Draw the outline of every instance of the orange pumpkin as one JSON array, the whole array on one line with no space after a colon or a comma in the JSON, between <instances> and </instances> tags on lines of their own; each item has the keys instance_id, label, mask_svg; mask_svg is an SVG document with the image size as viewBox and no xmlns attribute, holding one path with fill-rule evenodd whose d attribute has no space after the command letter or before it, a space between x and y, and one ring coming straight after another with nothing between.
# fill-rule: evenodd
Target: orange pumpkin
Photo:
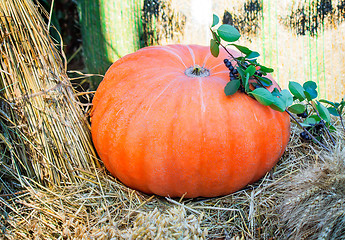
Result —
<instances>
[{"instance_id":1,"label":"orange pumpkin","mask_svg":"<svg viewBox=\"0 0 345 240\"><path fill-rule=\"evenodd\" d=\"M259 179L274 166L285 150L290 134L290 121L288 115L264 106L245 94L238 92L231 96L224 95L224 87L229 80L229 73L222 60L229 57L225 51L221 51L219 58L214 58L207 47L192 45L171 45L147 47L121 58L110 67L94 96L92 116L92 138L97 151L106 168L121 181L128 186L146 193L174 197L195 197L199 196L210 197L232 193ZM238 56L238 52L232 51L233 55Z\"/></svg>"}]
</instances>

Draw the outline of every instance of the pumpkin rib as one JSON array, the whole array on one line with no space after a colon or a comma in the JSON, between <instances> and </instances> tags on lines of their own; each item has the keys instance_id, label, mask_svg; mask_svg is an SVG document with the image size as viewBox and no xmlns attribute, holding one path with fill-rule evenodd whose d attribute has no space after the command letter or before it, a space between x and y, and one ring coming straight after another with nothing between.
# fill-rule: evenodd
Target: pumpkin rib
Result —
<instances>
[{"instance_id":1,"label":"pumpkin rib","mask_svg":"<svg viewBox=\"0 0 345 240\"><path fill-rule=\"evenodd\" d=\"M205 195L209 194L208 191L213 188L214 192L220 192L223 187L222 180L226 181L231 174L231 169L230 169L226 160L226 148L225 146L229 144L229 125L225 124L220 125L214 123L214 119L216 116L222 119L226 119L226 117L229 113L225 108L219 107L222 100L221 98L212 98L213 93L217 88L213 86L217 86L221 91L224 83L220 83L212 77L212 81L205 83L206 87L204 88L213 89L208 95L207 101L212 101L208 104L211 106L217 106L216 109L208 107L206 115L205 113L203 118L204 126L203 125L204 132L204 139L203 144L208 143L206 144L212 143L212 145L218 145L219 152L213 152L214 147L209 147L205 148L203 145L203 155L207 156L203 158L201 166L205 166L210 165L204 171L202 179L205 179L199 187L200 194ZM212 165L217 165L217 169L222 169L217 174L213 174L218 170ZM210 178L210 176L216 176L216 178ZM205 132L209 133L206 136ZM214 134L215 131L219 134ZM202 185L207 186L202 188ZM210 154L209 151L213 151ZM218 157L218 160L214 159Z\"/></svg>"},{"instance_id":2,"label":"pumpkin rib","mask_svg":"<svg viewBox=\"0 0 345 240\"><path fill-rule=\"evenodd\" d=\"M219 63L221 64L216 65L208 70L210 70L210 71L215 69L216 68L217 68L224 65L224 63Z\"/></svg>"},{"instance_id":3,"label":"pumpkin rib","mask_svg":"<svg viewBox=\"0 0 345 240\"><path fill-rule=\"evenodd\" d=\"M157 65L162 66L162 62L161 64L160 59L161 58L164 58L165 64L164 66L171 66L175 67L180 64L182 70L187 68L189 64L184 60L183 60L181 56L177 54L175 50L168 45L168 46L165 47L161 46L151 46L143 48L134 53L128 54L130 55L134 55L133 60L137 62L141 62L141 65L149 67ZM137 58L143 55L147 55L151 58L147 61L143 61ZM159 58L155 58L156 56L160 56L161 57ZM177 61L173 61L174 59L179 60ZM135 56L135 55L139 55L140 56ZM153 62L153 61L157 61L158 62Z\"/></svg>"},{"instance_id":4,"label":"pumpkin rib","mask_svg":"<svg viewBox=\"0 0 345 240\"><path fill-rule=\"evenodd\" d=\"M283 153L285 149L284 145L286 146L289 139L290 138L284 138L283 133L284 125L281 120L283 119L275 117L272 121L276 124L269 130L271 130L275 132L275 136L274 141L273 140L269 141L267 141L262 145L267 146L271 146L272 141L273 142L276 144L274 145L276 149L280 149L280 151L276 153L278 156L282 156ZM261 164L258 169L262 169L262 172L258 172L254 178L251 182L251 183L256 181L261 178L264 173L269 171L272 167L271 165L267 165L267 163L265 164L266 161L261 161ZM268 150L266 158L272 158L272 152ZM288 117L286 113L281 113L282 115L286 115L286 117ZM279 160L279 157L275 162L276 164ZM269 109L273 112L275 110ZM265 158L262 159L265 160Z\"/></svg>"},{"instance_id":5,"label":"pumpkin rib","mask_svg":"<svg viewBox=\"0 0 345 240\"><path fill-rule=\"evenodd\" d=\"M205 107L204 95L203 91L202 82L203 82L201 77L198 77L199 87L200 97L201 113L203 114L205 113L206 105Z\"/></svg>"},{"instance_id":6,"label":"pumpkin rib","mask_svg":"<svg viewBox=\"0 0 345 240\"><path fill-rule=\"evenodd\" d=\"M141 156L145 156L145 149L140 148L140 144L133 143L132 139L140 140L142 146L147 146L150 139L144 134L138 135L137 133L138 129L135 124L136 119L140 118L143 110L142 107L150 104L146 103L150 98L143 98L142 101L136 102L134 105L132 102L131 108L134 108L133 111L128 115L132 116L127 118L130 120L125 128L123 133L121 135L125 137L121 142L125 149L128 154L126 155L124 159L131 159L131 161L124 160L121 168L117 168L115 172L119 172L117 175L122 178L125 184L134 188L140 188L147 192L150 190L149 185L145 184L141 184L148 182L147 165L145 160L144 162ZM131 137L128 132L132 133L136 133L136 137ZM129 151L135 146L135 151L133 156L133 151ZM128 164L131 162L131 168ZM135 128L135 131L131 130ZM135 160L133 163L133 159ZM137 168L140 167L140 169Z\"/></svg>"},{"instance_id":7,"label":"pumpkin rib","mask_svg":"<svg viewBox=\"0 0 345 240\"><path fill-rule=\"evenodd\" d=\"M149 99L147 103L144 102L140 105L145 106L149 106L149 109L144 113L138 112L138 114L134 114L131 118L134 121L141 121L139 116L143 116L146 121L150 122L152 117L148 114L149 110L158 108L163 105L163 106L167 105L164 103L167 102L163 93L169 88L173 88L178 90L179 86L175 86L179 78L174 78L169 81L167 81L167 85L163 91L153 93L147 98ZM154 166L156 167L150 166L154 163L158 164L157 160L152 158L153 159L143 159L141 165L146 165L145 170L150 165L149 169L151 169L151 173L154 172L155 167L159 168L161 167ZM151 146L147 137L151 136L150 131L148 135L140 135L135 138L140 138L140 143L141 141L143 146ZM127 127L129 132L134 132L134 129L137 129L136 122L133 122ZM142 181L149 182L153 181L149 178L149 174L142 178L145 179ZM133 142L129 142L126 146L130 147L135 144ZM142 156L150 156L150 154L144 151ZM151 185L148 183L148 189L153 190L149 186ZM166 182L162 178L161 182ZM161 181L157 179L155 181L160 182ZM152 174L152 177L157 177ZM145 138L147 140L141 140ZM130 175L134 173L128 173ZM152 136L153 138L156 136ZM151 99L154 98L154 100ZM164 141L164 139L161 140ZM155 184L150 184L153 185Z\"/></svg>"},{"instance_id":8,"label":"pumpkin rib","mask_svg":"<svg viewBox=\"0 0 345 240\"><path fill-rule=\"evenodd\" d=\"M186 156L184 148L182 144L186 141L182 139L190 137L185 135L189 133L181 130L187 127L185 126L191 127L191 125L199 126L200 118L197 117L193 119L191 119L190 115L185 115L185 112L188 112L187 108L189 104L186 104L186 102L190 101L187 88L186 90L184 90L183 98L179 99L179 107L176 112L177 116L185 116L186 120L179 119L175 122L174 127L176 133L181 133L175 138L179 143L173 143L172 147L173 146L177 147L173 149L174 155L173 153L174 159L183 159L188 156ZM194 146L190 146L190 149L194 149L194 152L190 152L191 156L189 158L194 159L192 164L188 161L184 161L178 162L178 167L176 173L175 180L171 179L173 185L172 190L171 196L182 195L186 193L180 190L182 189L189 192L192 187L193 182L185 178L187 176L192 179L196 173L192 168L199 165L195 161L198 157L197 155L200 150L200 145L198 142L194 142ZM188 134L190 135L199 135L201 130L200 126L195 128L191 128L194 130ZM190 85L191 91L196 94L195 91L196 89L193 90L193 86L196 87L195 80L197 79L193 79L193 82L189 82L188 85ZM193 103L197 106L200 101ZM180 180L176 182L176 178ZM181 188L181 184L183 187Z\"/></svg>"},{"instance_id":9,"label":"pumpkin rib","mask_svg":"<svg viewBox=\"0 0 345 240\"><path fill-rule=\"evenodd\" d=\"M165 183L166 184L165 188L169 188L173 192L177 192L179 187L175 185L177 184L174 184L175 179L175 175L179 173L177 172L176 171L176 167L174 163L174 161L164 161L160 164L163 164L165 169L173 169L173 171L175 171L172 175L168 174L164 174L164 179L161 180L161 184ZM172 118L168 124L169 127L167 127L168 131L170 128L169 134L167 138L167 155L171 157L169 158L174 158L174 150L172 146L173 146L172 139L174 139L174 132L176 122L172 120L175 118ZM174 109L177 111L177 108L178 110L181 103L180 103L179 99L175 99ZM156 178L151 180L151 185L155 185ZM161 194L163 195L167 195L170 193L166 192L165 192ZM152 192L157 192L157 190L153 189L152 188ZM160 187L160 189L164 189L164 187ZM174 113L177 114L176 112Z\"/></svg>"},{"instance_id":10,"label":"pumpkin rib","mask_svg":"<svg viewBox=\"0 0 345 240\"><path fill-rule=\"evenodd\" d=\"M213 80L214 79L218 81L218 82L225 83L225 84L229 81L227 81L220 77L214 76L215 75L217 74L213 74Z\"/></svg>"},{"instance_id":11,"label":"pumpkin rib","mask_svg":"<svg viewBox=\"0 0 345 240\"><path fill-rule=\"evenodd\" d=\"M208 60L212 55L211 52L209 52L205 55L207 56L204 58L202 62L203 62L202 66L205 67ZM209 70L211 70L210 68Z\"/></svg>"},{"instance_id":12,"label":"pumpkin rib","mask_svg":"<svg viewBox=\"0 0 345 240\"><path fill-rule=\"evenodd\" d=\"M193 66L195 66L196 62L196 57L193 50L190 46L186 45L186 46L190 53L191 57L193 61Z\"/></svg>"},{"instance_id":13,"label":"pumpkin rib","mask_svg":"<svg viewBox=\"0 0 345 240\"><path fill-rule=\"evenodd\" d=\"M162 189L166 188L171 189L172 192L174 192L174 189L178 189L181 186L177 186L174 183L183 170L179 165L175 165L172 161L165 161L166 165L171 165L169 169L170 169L171 172L165 176L163 175L160 176L158 180L154 173L153 175L152 173L152 178L149 182L148 180L149 185L153 186L157 189L150 190L154 192L159 192L163 190L159 190L160 183L165 183L166 186L162 186ZM169 104L169 103L175 106L179 106L181 100L176 98L177 102L172 102L172 100L167 97L166 98L162 97L161 102L162 100L161 105L165 105L165 102ZM164 169L164 167L159 164L155 165L155 163L150 161L150 159L147 159L147 163L148 161L151 166L153 163L152 169L156 168L159 169ZM165 133L163 132L167 132L171 133L170 129L169 131L169 127L173 123L166 123L166 125L164 128L160 128L163 133L164 135ZM171 148L171 150L167 150L168 159L173 157L171 155L169 158L168 152L172 150ZM169 140L169 137L164 138ZM160 178L162 177L166 178L164 179ZM173 108L176 109L176 107Z\"/></svg>"},{"instance_id":14,"label":"pumpkin rib","mask_svg":"<svg viewBox=\"0 0 345 240\"><path fill-rule=\"evenodd\" d=\"M216 58L212 57L208 59L207 60L205 63L206 68L208 68L211 70L216 71L220 71L217 69L227 70L227 69L224 64L223 59L228 58L229 58L229 56L225 51L224 49L221 49L218 57ZM228 49L229 52L235 57L237 57L241 55L240 53L235 51L232 49Z\"/></svg>"},{"instance_id":15,"label":"pumpkin rib","mask_svg":"<svg viewBox=\"0 0 345 240\"><path fill-rule=\"evenodd\" d=\"M115 98L117 95L119 90L116 89L123 89L122 91L129 94L124 95L127 98L133 98L137 99L141 96L145 102L147 93L153 94L151 93L155 90L158 89L156 85L152 84L155 82L159 82L161 78L161 76L156 76L156 78L150 78L151 80L151 84L147 89L146 87L143 91L137 92L133 92L132 90L137 84L135 81L114 83L113 86L108 86L108 90L109 90L106 94L98 99L98 104L93 106L95 111L96 110L101 111L100 114L103 114L108 108L108 106L124 101L123 98Z\"/></svg>"},{"instance_id":16,"label":"pumpkin rib","mask_svg":"<svg viewBox=\"0 0 345 240\"><path fill-rule=\"evenodd\" d=\"M193 63L208 69L206 66L207 61L208 61L211 56L213 57L210 52L209 49L205 49L204 47L197 45L187 45L191 52L192 50L193 57L194 55L195 63Z\"/></svg>"},{"instance_id":17,"label":"pumpkin rib","mask_svg":"<svg viewBox=\"0 0 345 240\"><path fill-rule=\"evenodd\" d=\"M188 68L188 65L184 62L186 61L183 61L182 57L177 54L173 49L173 48L166 47L168 48L166 48L162 46L158 46L157 49L164 51L171 54L172 55L177 57L181 62L184 66L186 68ZM145 48L142 49L149 50L151 49L147 48L147 49Z\"/></svg>"},{"instance_id":18,"label":"pumpkin rib","mask_svg":"<svg viewBox=\"0 0 345 240\"><path fill-rule=\"evenodd\" d=\"M168 82L168 83L164 89L155 97L153 101L150 105L147 111L144 116L146 116L149 112L152 106L162 95L170 86L171 85L178 80L176 80L175 78L175 80Z\"/></svg>"},{"instance_id":19,"label":"pumpkin rib","mask_svg":"<svg viewBox=\"0 0 345 240\"><path fill-rule=\"evenodd\" d=\"M132 112L129 112L128 115L128 119L130 119L134 117L135 116L135 112L137 112L142 109L140 108L144 105L146 105L145 102L146 100L147 102L148 98L143 96L141 100L136 102L136 104L134 104L132 103L130 110L131 108ZM116 107L116 102L112 102L112 100L108 98L108 104L104 102L102 103L106 106L115 104ZM151 90L158 89L154 86L156 85L152 85L151 88L153 89L148 91L152 93L153 91ZM110 120L108 126L106 125L110 130L112 122ZM126 126L126 129L128 129L130 124L130 122L128 122ZM157 76L157 81L162 77L158 76ZM167 75L173 75L168 72ZM109 108L105 107L104 110L108 109ZM128 135L125 133L123 133L123 135ZM136 98L135 96L136 100L138 100L137 96ZM106 113L105 111L104 115ZM100 114L103 115L103 113ZM118 170L115 171L118 172ZM129 97L131 96L126 96ZM98 151L101 152L103 151ZM169 82L168 84L170 84ZM99 108L98 110L100 110Z\"/></svg>"},{"instance_id":20,"label":"pumpkin rib","mask_svg":"<svg viewBox=\"0 0 345 240\"><path fill-rule=\"evenodd\" d=\"M228 76L229 72L230 71L220 71L218 72L212 73L213 76L218 74L222 74L226 73ZM229 82L227 81L223 79L225 82Z\"/></svg>"},{"instance_id":21,"label":"pumpkin rib","mask_svg":"<svg viewBox=\"0 0 345 240\"><path fill-rule=\"evenodd\" d=\"M256 135L254 129L260 127L258 128L267 127L263 130L265 131L269 130L269 127L267 123L265 125L260 118L262 117L259 115L257 116L256 112L256 108L251 107L247 111L251 111L255 119L255 128L251 129L252 130L251 135L252 137L250 141L256 144L254 149L255 153L260 151L260 146L267 146L270 144L266 141L267 139ZM257 165L252 169L256 169L256 171L253 171L252 177L248 179L248 183L251 183L258 180L257 177L258 175L261 176L263 167L262 165L266 158L267 159L271 159L267 156L271 153L267 151L268 152L263 152L258 156L260 157L257 162L256 160ZM268 108L267 107L265 112L266 116L270 114L272 110ZM251 100L253 99L247 99L249 100L247 101Z\"/></svg>"},{"instance_id":22,"label":"pumpkin rib","mask_svg":"<svg viewBox=\"0 0 345 240\"><path fill-rule=\"evenodd\" d=\"M175 159L189 159L189 161L179 161L179 171L177 172L180 184L175 181L174 193L172 196L182 195L186 193L190 194L195 192L199 188L200 182L199 184L192 179L199 178L200 168L200 163L202 156L202 142L201 138L197 139L193 142L189 142L188 139L195 136L203 136L203 121L202 112L196 111L194 117L192 118L189 113L189 108L198 109L202 109L202 92L200 89L200 83L199 79L195 78L188 82L190 86L191 90L186 89L185 91L184 97L180 99L182 105L180 105L178 116L185 116L186 120L178 119L175 132L183 134L178 137L182 144L173 144L178 147L175 149ZM190 96L192 95L199 96L195 102ZM189 144L187 148L189 153L187 154L185 145ZM186 129L186 125L188 126L187 131L183 132L182 129ZM181 189L181 183L184 185Z\"/></svg>"},{"instance_id":23,"label":"pumpkin rib","mask_svg":"<svg viewBox=\"0 0 345 240\"><path fill-rule=\"evenodd\" d=\"M205 106L205 100L204 98L206 97L204 93L203 86L205 84L211 79L211 77L203 78L206 80L204 81L203 82L201 77L198 78L199 85L200 105L201 111L200 118L200 122L201 128L200 126L201 131L200 138L200 151L199 149L200 155L199 160L196 164L197 168L196 171L198 176L199 175L201 171L201 166L204 165L199 163L203 161L202 160L203 156L206 154L205 151L205 146L206 132L205 134L206 119L205 114L206 110L209 106ZM202 188L201 182L195 182L194 180L195 186L194 184L194 189L191 190L192 193L196 192L198 189Z\"/></svg>"}]
</instances>

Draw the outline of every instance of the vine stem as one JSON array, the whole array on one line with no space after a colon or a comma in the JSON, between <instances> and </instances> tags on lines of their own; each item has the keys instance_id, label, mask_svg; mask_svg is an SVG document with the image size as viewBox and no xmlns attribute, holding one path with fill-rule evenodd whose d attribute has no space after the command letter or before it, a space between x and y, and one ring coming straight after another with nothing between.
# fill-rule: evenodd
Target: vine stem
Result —
<instances>
[{"instance_id":1,"label":"vine stem","mask_svg":"<svg viewBox=\"0 0 345 240\"><path fill-rule=\"evenodd\" d=\"M286 109L285 111L287 112L292 119L296 122L298 126L302 128L314 141L328 151L331 152L331 151L328 147L323 144L318 140L310 133L309 132L309 131L304 128L306 127L303 127L293 115L291 112Z\"/></svg>"},{"instance_id":2,"label":"vine stem","mask_svg":"<svg viewBox=\"0 0 345 240\"><path fill-rule=\"evenodd\" d=\"M214 37L214 39L219 45L220 46L226 51L233 60L235 60L238 65L243 67L243 66L240 61L233 56L228 50L221 42L218 37L212 30L213 29L210 29L212 33L212 34ZM258 81L256 81L261 87L265 88L261 81L259 80L253 75L253 77ZM241 83L242 85L242 80Z\"/></svg>"}]
</instances>

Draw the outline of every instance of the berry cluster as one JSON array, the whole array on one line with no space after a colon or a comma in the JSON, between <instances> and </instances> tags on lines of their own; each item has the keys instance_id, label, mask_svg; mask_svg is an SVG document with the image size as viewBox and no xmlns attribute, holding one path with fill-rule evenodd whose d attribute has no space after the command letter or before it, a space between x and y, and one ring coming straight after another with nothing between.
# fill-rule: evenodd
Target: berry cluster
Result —
<instances>
[{"instance_id":1,"label":"berry cluster","mask_svg":"<svg viewBox=\"0 0 345 240\"><path fill-rule=\"evenodd\" d=\"M238 78L237 75L238 77L238 70L235 68L234 67L229 59L224 59L224 63L227 68L229 69L230 73L229 72L230 80L234 80Z\"/></svg>"},{"instance_id":2,"label":"berry cluster","mask_svg":"<svg viewBox=\"0 0 345 240\"><path fill-rule=\"evenodd\" d=\"M229 59L224 59L224 63L227 68L229 69L230 73L229 72L230 81L233 80L239 79L238 74L239 74L237 69L234 67ZM241 92L245 92L245 88L243 86L242 81L239 88L239 89Z\"/></svg>"},{"instance_id":3,"label":"berry cluster","mask_svg":"<svg viewBox=\"0 0 345 240\"><path fill-rule=\"evenodd\" d=\"M311 126L306 127L306 130L310 133L315 137L317 137L321 135L323 131L324 127L323 122L322 120L320 123L315 124L311 124ZM308 141L312 139L307 133L308 132L304 131L300 133L300 137L303 139Z\"/></svg>"},{"instance_id":4,"label":"berry cluster","mask_svg":"<svg viewBox=\"0 0 345 240\"><path fill-rule=\"evenodd\" d=\"M306 131L304 131L300 133L300 137L305 140L310 141L312 138L308 135Z\"/></svg>"},{"instance_id":5,"label":"berry cluster","mask_svg":"<svg viewBox=\"0 0 345 240\"><path fill-rule=\"evenodd\" d=\"M229 72L230 81L233 80L239 79L238 74L239 76L238 70L234 67L229 59L224 59L224 63L227 68L229 69L230 73ZM262 77L263 75L261 71L259 69L261 68L257 66L257 71L256 69L255 75ZM239 89L241 92L245 92L245 90L241 82ZM248 62L244 62L243 65L245 69L249 66L249 64ZM252 84L255 88L260 87L261 87L260 84L253 84L252 82ZM259 79L258 82L260 82Z\"/></svg>"}]
</instances>

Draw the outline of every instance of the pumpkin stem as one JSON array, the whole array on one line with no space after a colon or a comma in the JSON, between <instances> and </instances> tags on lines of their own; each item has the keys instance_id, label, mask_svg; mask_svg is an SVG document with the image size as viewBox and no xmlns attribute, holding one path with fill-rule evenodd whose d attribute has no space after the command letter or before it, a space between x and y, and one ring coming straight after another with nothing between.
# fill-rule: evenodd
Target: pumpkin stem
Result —
<instances>
[{"instance_id":1,"label":"pumpkin stem","mask_svg":"<svg viewBox=\"0 0 345 240\"><path fill-rule=\"evenodd\" d=\"M206 77L210 75L210 71L207 69L196 64L195 65L190 67L185 70L185 75L189 76L190 77Z\"/></svg>"}]
</instances>

